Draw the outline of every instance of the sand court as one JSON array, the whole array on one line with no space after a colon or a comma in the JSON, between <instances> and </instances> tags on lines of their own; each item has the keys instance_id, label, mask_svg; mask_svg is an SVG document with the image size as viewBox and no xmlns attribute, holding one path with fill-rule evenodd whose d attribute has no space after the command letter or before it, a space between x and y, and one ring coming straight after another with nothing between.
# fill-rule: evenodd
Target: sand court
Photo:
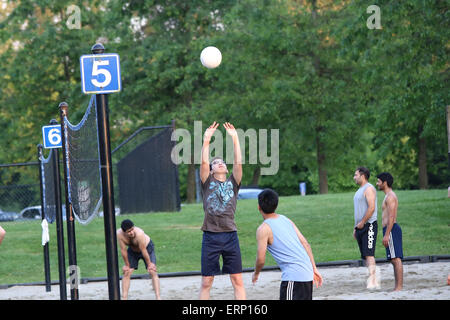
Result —
<instances>
[{"instance_id":1,"label":"sand court","mask_svg":"<svg viewBox=\"0 0 450 320\"><path fill-rule=\"evenodd\" d=\"M393 293L394 281L393 267L390 263L377 264L377 274L381 281L381 290L366 290L366 281L368 272L366 267L350 267L346 266L334 267L318 267L319 271L322 275L324 280L322 287L313 289L313 300L450 300L450 285L447 285L447 278L450 273L450 262L441 262L404 264L404 286L402 291ZM202 276L184 276L182 277L160 277L162 300L197 300ZM248 300L278 300L281 275L281 271L263 271L255 285L251 282L252 272L243 272L243 278ZM52 285L52 292L46 292L43 285L14 286L6 289L0 289L0 300L59 300L59 285ZM79 285L79 292L80 300L108 300L108 286L106 280L98 282L89 282ZM154 300L155 298L150 279L133 279L130 286L129 300ZM228 275L216 276L211 291L211 300L230 300L234 299L233 290ZM68 287L68 299L70 299L70 292Z\"/></svg>"}]
</instances>

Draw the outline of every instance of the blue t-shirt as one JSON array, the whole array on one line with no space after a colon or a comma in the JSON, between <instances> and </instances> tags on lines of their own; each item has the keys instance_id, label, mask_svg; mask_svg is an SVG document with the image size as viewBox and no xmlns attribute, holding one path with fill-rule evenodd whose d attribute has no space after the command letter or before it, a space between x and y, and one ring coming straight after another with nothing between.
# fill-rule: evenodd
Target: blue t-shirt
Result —
<instances>
[{"instance_id":1,"label":"blue t-shirt","mask_svg":"<svg viewBox=\"0 0 450 320\"><path fill-rule=\"evenodd\" d=\"M282 271L282 281L295 281L302 282L313 281L313 267L310 259L305 249L301 243L291 221L281 214L276 218L270 218L263 221L271 228L273 236L273 242L267 248Z\"/></svg>"}]
</instances>

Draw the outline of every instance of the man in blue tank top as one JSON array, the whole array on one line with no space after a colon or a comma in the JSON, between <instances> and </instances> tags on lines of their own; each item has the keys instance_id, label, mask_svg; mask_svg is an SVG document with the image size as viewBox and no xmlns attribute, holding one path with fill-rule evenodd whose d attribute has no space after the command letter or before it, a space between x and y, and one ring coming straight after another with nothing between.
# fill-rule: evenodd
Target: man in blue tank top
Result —
<instances>
[{"instance_id":1,"label":"man in blue tank top","mask_svg":"<svg viewBox=\"0 0 450 320\"><path fill-rule=\"evenodd\" d=\"M280 300L312 300L313 281L317 287L322 285L323 279L316 267L311 248L306 239L300 232L294 223L285 216L275 213L278 203L278 194L274 191L270 189L266 189L258 195L258 208L264 220L257 230L256 234L257 242L257 257L255 265L255 270L252 276L252 283L256 282L265 263L266 250L269 251L282 271L280 290Z\"/></svg>"}]
</instances>

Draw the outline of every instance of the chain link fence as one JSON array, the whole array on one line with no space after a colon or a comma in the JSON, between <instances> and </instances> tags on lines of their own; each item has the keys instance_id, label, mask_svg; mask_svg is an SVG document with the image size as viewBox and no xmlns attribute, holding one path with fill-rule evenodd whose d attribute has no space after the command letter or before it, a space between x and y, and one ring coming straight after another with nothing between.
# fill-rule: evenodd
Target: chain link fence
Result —
<instances>
[{"instance_id":1,"label":"chain link fence","mask_svg":"<svg viewBox=\"0 0 450 320\"><path fill-rule=\"evenodd\" d=\"M40 193L38 163L36 162L27 162L29 163L7 164L0 165L0 221L7 221L16 220L24 209L35 206L40 206Z\"/></svg>"}]
</instances>

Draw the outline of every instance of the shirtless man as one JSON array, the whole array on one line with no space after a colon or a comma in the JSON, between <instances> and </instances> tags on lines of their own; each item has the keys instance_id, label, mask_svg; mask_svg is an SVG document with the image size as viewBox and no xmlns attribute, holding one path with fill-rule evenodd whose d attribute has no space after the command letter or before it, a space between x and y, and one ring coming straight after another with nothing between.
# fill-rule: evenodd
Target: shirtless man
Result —
<instances>
[{"instance_id":1,"label":"shirtless man","mask_svg":"<svg viewBox=\"0 0 450 320\"><path fill-rule=\"evenodd\" d=\"M400 227L396 222L397 217L398 201L396 194L392 191L393 178L391 174L387 172L384 172L377 175L377 187L385 193L385 197L383 201L382 208L383 243L386 249L387 258L393 264L395 281L395 286L394 291L401 291L403 284L403 271L402 260L403 256L402 243L402 231Z\"/></svg>"},{"instance_id":2,"label":"shirtless man","mask_svg":"<svg viewBox=\"0 0 450 320\"><path fill-rule=\"evenodd\" d=\"M135 226L131 220L127 219L121 222L121 229L117 229L117 238L119 242L122 256L125 264L123 268L122 289L122 299L127 301L131 276L134 270L138 269L138 263L140 259L143 259L147 270L152 280L153 289L155 290L156 299L160 300L160 286L159 279L156 268L156 259L154 245L150 238L142 229Z\"/></svg>"}]
</instances>

